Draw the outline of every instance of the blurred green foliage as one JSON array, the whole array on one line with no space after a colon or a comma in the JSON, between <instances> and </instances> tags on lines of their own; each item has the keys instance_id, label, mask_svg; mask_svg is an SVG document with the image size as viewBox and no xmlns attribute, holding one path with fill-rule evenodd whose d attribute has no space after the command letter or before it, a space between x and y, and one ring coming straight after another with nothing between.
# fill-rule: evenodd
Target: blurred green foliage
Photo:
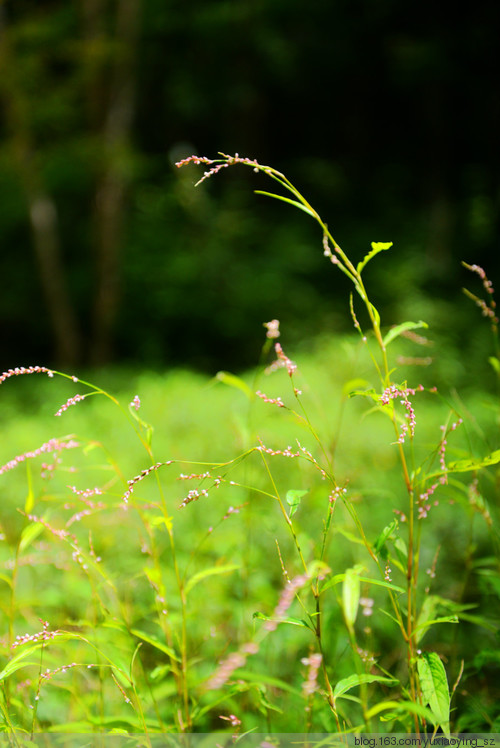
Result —
<instances>
[{"instance_id":1,"label":"blurred green foliage","mask_svg":"<svg viewBox=\"0 0 500 748\"><path fill-rule=\"evenodd\" d=\"M371 240L394 240L396 252L373 276L385 306L432 305L436 295L455 298L462 281L459 259L485 264L494 281L498 253L499 201L495 60L499 6L491 2L450 13L431 4L402 6L397 0L328 3L278 0L201 0L62 1L6 0L0 7L0 243L2 368L29 361L102 364L111 360L144 361L155 367L179 362L207 369L248 366L256 359L261 322L279 316L294 340L338 326L338 311L346 301L345 284L325 272L319 236L304 216L251 195L262 184L250 174L233 174L193 190L199 171L176 172L172 162L195 151L208 156L235 151L281 168L316 205L341 245L348 236L351 256L364 256ZM441 306L433 315L453 323L458 341L463 338L464 322ZM408 299L409 278L416 297Z\"/></svg>"}]
</instances>

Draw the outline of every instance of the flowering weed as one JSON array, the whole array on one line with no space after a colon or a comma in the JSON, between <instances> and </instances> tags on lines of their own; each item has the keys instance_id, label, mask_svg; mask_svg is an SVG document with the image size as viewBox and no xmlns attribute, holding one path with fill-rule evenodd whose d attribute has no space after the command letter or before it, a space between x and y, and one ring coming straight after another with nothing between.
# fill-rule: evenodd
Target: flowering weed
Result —
<instances>
[{"instance_id":1,"label":"flowering weed","mask_svg":"<svg viewBox=\"0 0 500 748\"><path fill-rule=\"evenodd\" d=\"M349 308L356 336L342 341L342 366L339 351L321 342L313 359L288 351L276 318L267 323L260 368L248 379L220 371L209 390L198 388L204 403L218 399L218 411L205 418L198 406L187 412L166 382L136 383L120 398L86 382L39 366L10 370L0 376L3 397L11 377L37 373L68 380L78 391L62 398L55 412L58 425L86 418L84 432L98 428L104 411L115 414L103 432L51 436L28 444L0 468L5 511L2 521L2 661L0 703L4 731L20 734L57 727L58 731L147 733L220 731L222 726L235 739L248 730L272 732L415 732L488 730L498 718L492 695L477 709L466 699L481 687L480 667L492 665L498 612L498 552L491 499L500 452L491 436L481 432L465 403L418 381L423 357L401 355L402 344L428 345L425 322L408 321L387 328L369 297L363 273L369 262L392 245L376 241L364 258L355 263L335 241L326 223L283 174L254 160L221 154L221 158L190 157L179 164L207 165L202 182L230 165L248 166L275 181L285 194L262 193L301 209L318 223L324 258L353 282ZM467 266L481 278L487 301L468 293L497 330L492 287L481 268ZM481 627L484 641L471 653L471 627Z\"/></svg>"}]
</instances>

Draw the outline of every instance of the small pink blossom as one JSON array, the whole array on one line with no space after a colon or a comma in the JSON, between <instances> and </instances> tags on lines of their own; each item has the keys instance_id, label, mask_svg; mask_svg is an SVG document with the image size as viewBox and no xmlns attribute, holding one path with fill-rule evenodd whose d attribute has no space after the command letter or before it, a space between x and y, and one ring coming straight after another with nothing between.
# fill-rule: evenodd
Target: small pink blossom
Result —
<instances>
[{"instance_id":1,"label":"small pink blossom","mask_svg":"<svg viewBox=\"0 0 500 748\"><path fill-rule=\"evenodd\" d=\"M130 408L135 408L136 411L138 411L141 405L141 403L140 399L138 395L135 395L133 399L129 404Z\"/></svg>"},{"instance_id":2,"label":"small pink blossom","mask_svg":"<svg viewBox=\"0 0 500 748\"><path fill-rule=\"evenodd\" d=\"M275 319L263 324L267 328L266 337L270 339L275 339L280 336L279 325L279 320Z\"/></svg>"}]
</instances>

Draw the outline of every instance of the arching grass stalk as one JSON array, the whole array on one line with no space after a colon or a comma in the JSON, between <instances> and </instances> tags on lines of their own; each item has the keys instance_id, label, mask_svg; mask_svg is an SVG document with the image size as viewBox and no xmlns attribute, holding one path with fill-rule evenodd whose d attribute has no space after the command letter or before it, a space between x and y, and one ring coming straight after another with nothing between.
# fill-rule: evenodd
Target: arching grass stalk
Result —
<instances>
[{"instance_id":1,"label":"arching grass stalk","mask_svg":"<svg viewBox=\"0 0 500 748\"><path fill-rule=\"evenodd\" d=\"M362 272L371 259L381 252L390 248L393 243L373 243L371 251L359 262L355 265L333 237L326 223L306 199L284 174L269 166L263 165L252 159L220 153L217 159L195 156L188 157L177 163L178 168L188 164L205 165L210 167L196 184L198 185L224 168L238 164L252 168L256 172L262 172L276 182L290 197L256 189L256 194L261 194L289 204L305 212L317 222L322 232L324 254L352 283L366 310L374 337L380 353L380 362L369 351L375 367L384 393L391 387L391 380L387 352L387 339L382 336L380 315L375 306L371 303L362 278ZM418 555L416 532L416 517L414 485L409 470L394 406L388 402L388 413L393 424L403 477L408 497L408 551L406 576L407 584L407 600L406 623L402 628L402 634L407 646L407 657L411 697L414 702L418 702L418 691L415 658L415 642L414 629L416 620L415 599L417 567L414 560ZM367 345L367 340L356 317L351 296L351 312L355 326ZM358 520L356 523L371 556L376 560ZM415 714L414 722L417 733L419 729L418 718ZM390 595L394 606L397 607L394 596ZM402 625L402 620L398 610L397 618ZM312 435L318 438L311 427Z\"/></svg>"}]
</instances>

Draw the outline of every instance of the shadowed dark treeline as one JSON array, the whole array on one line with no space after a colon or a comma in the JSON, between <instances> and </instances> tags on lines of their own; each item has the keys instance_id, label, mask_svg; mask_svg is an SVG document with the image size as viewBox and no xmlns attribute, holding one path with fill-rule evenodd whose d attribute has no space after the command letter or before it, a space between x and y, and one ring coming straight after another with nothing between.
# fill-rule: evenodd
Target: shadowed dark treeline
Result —
<instances>
[{"instance_id":1,"label":"shadowed dark treeline","mask_svg":"<svg viewBox=\"0 0 500 748\"><path fill-rule=\"evenodd\" d=\"M262 322L279 316L290 339L301 339L320 331L341 329L347 287L323 262L320 236L304 215L251 193L271 186L248 170L229 170L194 190L200 169L176 170L173 162L192 153L238 152L283 170L325 217L340 244L363 257L371 240L395 241L395 250L369 272L391 323L405 314L454 328L459 341L466 323L447 304L469 280L459 266L462 259L484 265L496 281L500 201L498 137L500 110L495 70L500 7L488 1L452 14L430 2L402 4L393 0L346 2L263 0L175 2L171 0L87 0L40 2L17 0L0 4L0 271L3 282L0 303L3 367L37 362L68 367L128 360L158 366L186 363L210 370L224 366L235 368L256 362L262 340Z\"/></svg>"}]
</instances>

